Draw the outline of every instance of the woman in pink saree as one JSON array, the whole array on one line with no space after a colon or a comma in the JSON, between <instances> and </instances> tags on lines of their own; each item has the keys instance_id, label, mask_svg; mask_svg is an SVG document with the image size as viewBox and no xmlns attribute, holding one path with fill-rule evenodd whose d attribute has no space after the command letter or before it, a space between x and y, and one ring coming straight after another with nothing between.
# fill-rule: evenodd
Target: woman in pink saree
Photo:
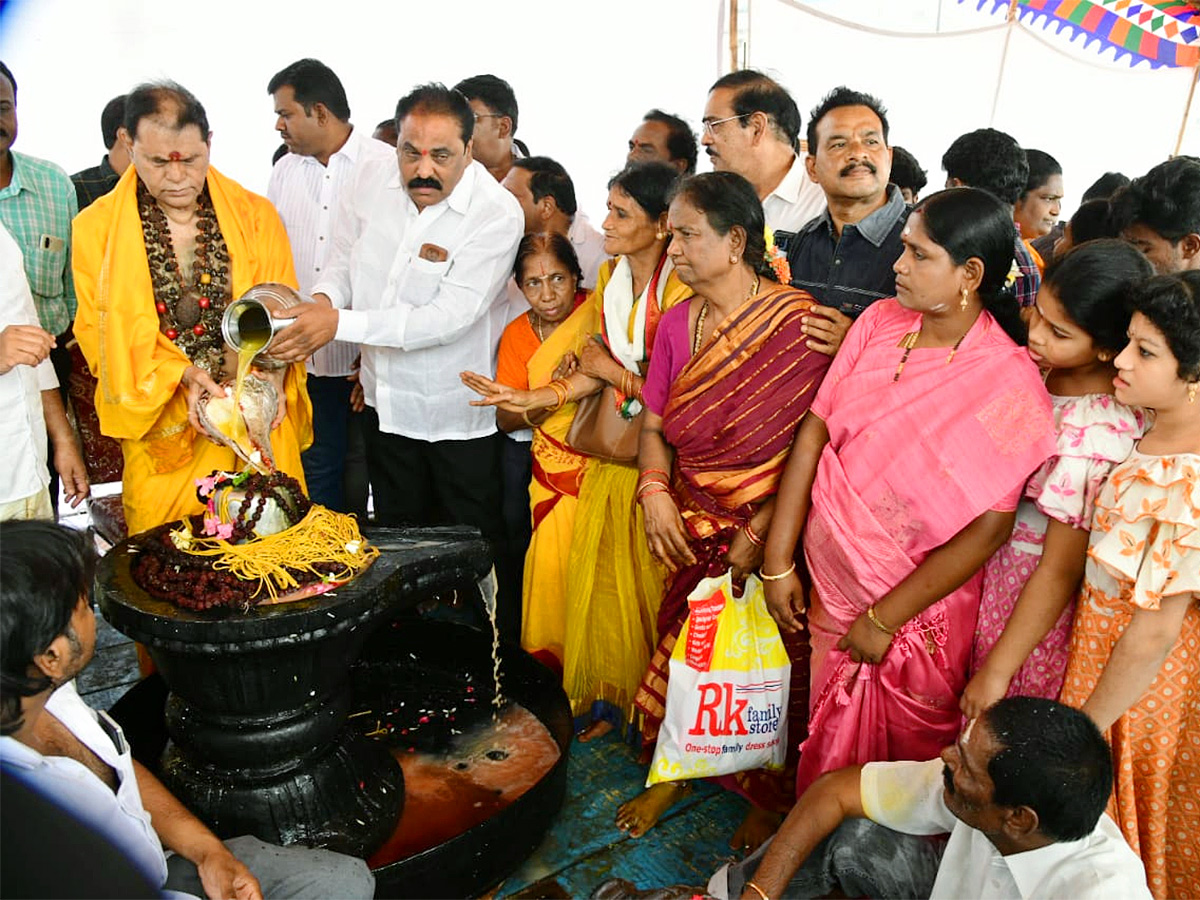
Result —
<instances>
[{"instance_id":1,"label":"woman in pink saree","mask_svg":"<svg viewBox=\"0 0 1200 900\"><path fill-rule=\"evenodd\" d=\"M1010 210L985 191L961 188L936 193L917 206L903 231L904 252L896 264L898 297L874 303L852 326L801 428L783 477L762 567L769 608L783 629L794 631L805 602L793 560L801 530L812 587L809 624L812 649L809 736L803 744L797 777L798 793L825 771L868 761L930 758L955 739L960 726L959 698L965 686L985 560L1008 538L1025 479L1056 449L1050 400L1034 365L1019 344L1025 335L1015 301L1004 289L1013 258L1014 229Z\"/></svg>"}]
</instances>

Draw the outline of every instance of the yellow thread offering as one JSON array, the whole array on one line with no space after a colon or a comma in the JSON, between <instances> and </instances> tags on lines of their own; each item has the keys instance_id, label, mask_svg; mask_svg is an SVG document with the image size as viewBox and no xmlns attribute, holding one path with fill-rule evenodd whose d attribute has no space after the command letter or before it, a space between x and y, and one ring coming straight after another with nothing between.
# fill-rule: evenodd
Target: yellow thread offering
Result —
<instances>
[{"instance_id":1,"label":"yellow thread offering","mask_svg":"<svg viewBox=\"0 0 1200 900\"><path fill-rule=\"evenodd\" d=\"M218 538L193 536L186 525L172 533L172 541L179 550L193 556L212 558L213 570L230 572L241 581L257 583L254 598L265 588L272 600L277 599L281 591L285 593L301 586L290 570L320 575L324 579L339 582L348 581L366 569L379 555L379 550L363 541L356 518L314 504L309 513L296 525L284 531L242 544L233 544ZM315 565L333 563L341 567L334 575L325 575Z\"/></svg>"}]
</instances>

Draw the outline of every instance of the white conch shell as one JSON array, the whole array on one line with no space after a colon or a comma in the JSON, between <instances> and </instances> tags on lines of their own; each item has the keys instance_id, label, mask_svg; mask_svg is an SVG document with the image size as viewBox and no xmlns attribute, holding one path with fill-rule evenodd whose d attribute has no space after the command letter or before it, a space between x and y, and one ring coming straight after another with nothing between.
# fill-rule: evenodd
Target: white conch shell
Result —
<instances>
[{"instance_id":1,"label":"white conch shell","mask_svg":"<svg viewBox=\"0 0 1200 900\"><path fill-rule=\"evenodd\" d=\"M270 438L270 428L278 407L278 395L274 383L249 372L244 381L240 404L240 414L246 426L235 439L234 388L232 384L226 385L229 393L224 397L206 395L198 402L197 411L200 422L214 440L231 448L239 458L264 475L276 469Z\"/></svg>"}]
</instances>

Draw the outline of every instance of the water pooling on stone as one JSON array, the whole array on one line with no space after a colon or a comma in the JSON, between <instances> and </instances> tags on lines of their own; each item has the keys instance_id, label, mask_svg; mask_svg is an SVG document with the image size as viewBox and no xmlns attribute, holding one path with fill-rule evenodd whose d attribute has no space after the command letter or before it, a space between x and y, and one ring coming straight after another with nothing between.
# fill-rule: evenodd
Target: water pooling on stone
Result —
<instances>
[{"instance_id":1,"label":"water pooling on stone","mask_svg":"<svg viewBox=\"0 0 1200 900\"><path fill-rule=\"evenodd\" d=\"M405 783L405 804L398 826L382 848L368 858L373 869L411 858L480 826L540 784L560 759L562 743L532 711L507 697L498 699L499 669L487 662L487 649L495 650L494 635L461 626L402 618L384 627L375 637L354 670L355 708L350 717L351 725L368 737L385 745L402 766ZM448 646L446 632L462 631L462 640ZM479 584L485 598L490 576ZM464 653L467 645L478 649Z\"/></svg>"},{"instance_id":2,"label":"water pooling on stone","mask_svg":"<svg viewBox=\"0 0 1200 900\"><path fill-rule=\"evenodd\" d=\"M537 784L560 758L560 748L543 723L523 707L509 703L494 722L489 720L453 736L446 752L419 752L402 742L391 747L404 772L405 804L398 827L386 843L367 860L371 868L402 860L450 840L500 812Z\"/></svg>"}]
</instances>

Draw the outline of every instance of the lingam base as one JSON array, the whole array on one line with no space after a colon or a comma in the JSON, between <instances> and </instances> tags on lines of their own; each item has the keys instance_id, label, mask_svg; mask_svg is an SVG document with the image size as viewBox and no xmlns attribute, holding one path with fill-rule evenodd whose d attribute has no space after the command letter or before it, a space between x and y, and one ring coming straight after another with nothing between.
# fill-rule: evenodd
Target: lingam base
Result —
<instances>
[{"instance_id":1,"label":"lingam base","mask_svg":"<svg viewBox=\"0 0 1200 900\"><path fill-rule=\"evenodd\" d=\"M95 592L102 614L119 630L145 646L169 689L165 724L170 739L159 771L168 788L222 838L249 833L274 844L303 843L366 858L391 834L404 806L401 768L383 746L346 727L352 701L350 669L376 626L436 595L456 588L470 588L491 568L488 546L472 528L368 529L365 536L383 551L370 569L353 582L325 595L290 603L255 607L245 613L229 610L190 611L151 597L132 579L131 564L142 543L175 526L171 524L122 541L99 562Z\"/></svg>"}]
</instances>

